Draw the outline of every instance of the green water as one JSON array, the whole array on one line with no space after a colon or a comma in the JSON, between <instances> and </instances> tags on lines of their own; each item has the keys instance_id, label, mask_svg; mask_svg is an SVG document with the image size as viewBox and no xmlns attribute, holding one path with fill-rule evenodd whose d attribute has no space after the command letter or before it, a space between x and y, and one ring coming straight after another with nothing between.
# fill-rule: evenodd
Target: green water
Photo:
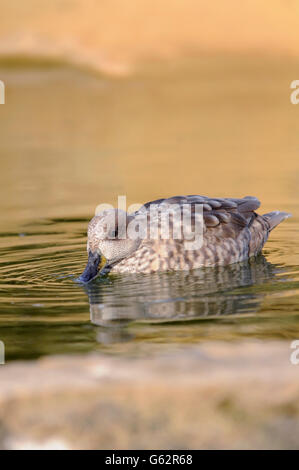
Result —
<instances>
[{"instance_id":1,"label":"green water","mask_svg":"<svg viewBox=\"0 0 299 470\"><path fill-rule=\"evenodd\" d=\"M0 68L0 78L6 84L6 104L0 106L0 155L1 163L0 186L0 338L5 344L7 360L35 358L44 355L96 351L116 355L147 355L180 348L204 341L278 338L291 340L299 338L299 258L298 239L299 217L299 108L289 103L289 83L296 78L297 63L246 58L211 58L169 66L158 64L131 77L117 79L93 75L61 66L39 68L37 64ZM277 209L289 211L294 215L274 231L264 250L264 255L250 262L225 268L149 275L107 276L85 287L73 282L84 268L86 257L86 227L97 205L104 202L116 204L117 195L127 195L128 204L141 203L161 197L195 193L213 196L258 196L263 203L261 213Z\"/></svg>"}]
</instances>

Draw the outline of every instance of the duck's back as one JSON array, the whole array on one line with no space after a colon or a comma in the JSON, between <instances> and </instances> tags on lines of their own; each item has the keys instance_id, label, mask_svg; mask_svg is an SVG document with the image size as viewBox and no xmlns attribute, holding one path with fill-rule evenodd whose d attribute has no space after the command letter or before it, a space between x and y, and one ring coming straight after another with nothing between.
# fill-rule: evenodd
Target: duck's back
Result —
<instances>
[{"instance_id":1,"label":"duck's back","mask_svg":"<svg viewBox=\"0 0 299 470\"><path fill-rule=\"evenodd\" d=\"M149 272L171 270L188 270L206 266L226 265L241 261L258 254L266 241L271 230L290 214L278 211L263 215L258 215L255 211L261 205L257 198L248 196L241 199L231 198L211 198L203 196L191 195L189 196L178 196L167 199L161 199L147 203L142 207L149 219L152 207L159 205L158 221L160 226L164 206L167 210L175 203L176 210L183 211L183 207L191 207L190 229L194 229L198 214L195 209L197 204L202 211L200 216L203 222L202 243L199 249L186 249L186 241L183 231L181 240L171 236L167 240L161 237L153 238L149 235L142 242L139 248L129 257L115 265L112 270L118 272ZM174 221L170 212L170 225Z\"/></svg>"}]
</instances>

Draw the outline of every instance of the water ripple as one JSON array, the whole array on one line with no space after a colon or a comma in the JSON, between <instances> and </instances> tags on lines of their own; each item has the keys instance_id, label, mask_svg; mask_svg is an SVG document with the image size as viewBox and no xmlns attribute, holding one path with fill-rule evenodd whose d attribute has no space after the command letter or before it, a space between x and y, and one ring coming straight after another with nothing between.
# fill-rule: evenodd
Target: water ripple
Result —
<instances>
[{"instance_id":1,"label":"water ripple","mask_svg":"<svg viewBox=\"0 0 299 470\"><path fill-rule=\"evenodd\" d=\"M274 337L285 336L299 329L297 325L299 281L299 267L273 264L263 256L249 262L237 264L226 267L208 268L191 272L159 273L148 275L112 275L96 279L85 287L74 282L86 263L86 239L85 234L87 219L46 219L26 224L17 232L4 232L0 234L0 301L2 305L0 316L1 339L6 342L8 359L35 357L45 354L99 350L111 354L140 354L147 348L154 352L158 343L168 347L178 347L208 338L237 339L244 335L258 337ZM284 246L275 246L268 246L268 253L283 252Z\"/></svg>"}]
</instances>

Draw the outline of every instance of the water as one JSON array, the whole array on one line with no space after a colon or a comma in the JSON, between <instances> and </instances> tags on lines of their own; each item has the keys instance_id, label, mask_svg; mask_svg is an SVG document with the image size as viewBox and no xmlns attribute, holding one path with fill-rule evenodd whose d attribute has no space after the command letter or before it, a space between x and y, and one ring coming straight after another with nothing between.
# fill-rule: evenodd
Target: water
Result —
<instances>
[{"instance_id":1,"label":"water","mask_svg":"<svg viewBox=\"0 0 299 470\"><path fill-rule=\"evenodd\" d=\"M112 79L60 66L41 68L37 65L0 68L0 79L6 83L6 104L0 107L0 205L1 213L0 236L0 338L6 345L6 360L37 358L43 355L97 351L107 354L132 356L155 354L210 340L240 341L244 338L272 339L299 339L299 273L298 229L299 225L299 108L289 103L289 84L296 76L298 64L292 61L271 61L266 59L214 57L171 65L156 64L127 78ZM117 195L127 195L128 204L179 194L197 194L213 196L258 196L262 202L261 214L277 209L291 212L293 216L273 232L262 256L250 262L223 268L149 275L113 275L102 278L85 287L74 282L84 267L86 259L86 228L96 206L104 202L116 204Z\"/></svg>"}]
</instances>

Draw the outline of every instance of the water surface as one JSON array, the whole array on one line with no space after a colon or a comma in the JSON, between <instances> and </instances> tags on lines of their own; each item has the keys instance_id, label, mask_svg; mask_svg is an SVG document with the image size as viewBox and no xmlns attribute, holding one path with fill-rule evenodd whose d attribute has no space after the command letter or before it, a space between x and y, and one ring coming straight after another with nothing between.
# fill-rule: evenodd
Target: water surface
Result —
<instances>
[{"instance_id":1,"label":"water surface","mask_svg":"<svg viewBox=\"0 0 299 470\"><path fill-rule=\"evenodd\" d=\"M297 62L257 58L213 57L171 65L157 64L126 78L112 79L61 66L40 68L36 65L0 68L0 79L6 83L6 104L0 107L0 205L1 213L0 236L0 338L6 345L6 360L35 358L43 355L92 351L118 355L155 354L209 340L241 340L245 337L265 339L299 339L299 252L298 248L299 208L299 108L289 103L289 83L296 78ZM104 202L115 204L118 195L126 195L129 205L178 194L205 194L211 196L258 196L262 202L261 213L276 209L289 211L294 215L273 232L262 256L250 262L223 268L200 270L188 273L159 273L152 275L113 275L102 278L84 288L73 281L83 269L86 259L86 226L97 205Z\"/></svg>"}]
</instances>

